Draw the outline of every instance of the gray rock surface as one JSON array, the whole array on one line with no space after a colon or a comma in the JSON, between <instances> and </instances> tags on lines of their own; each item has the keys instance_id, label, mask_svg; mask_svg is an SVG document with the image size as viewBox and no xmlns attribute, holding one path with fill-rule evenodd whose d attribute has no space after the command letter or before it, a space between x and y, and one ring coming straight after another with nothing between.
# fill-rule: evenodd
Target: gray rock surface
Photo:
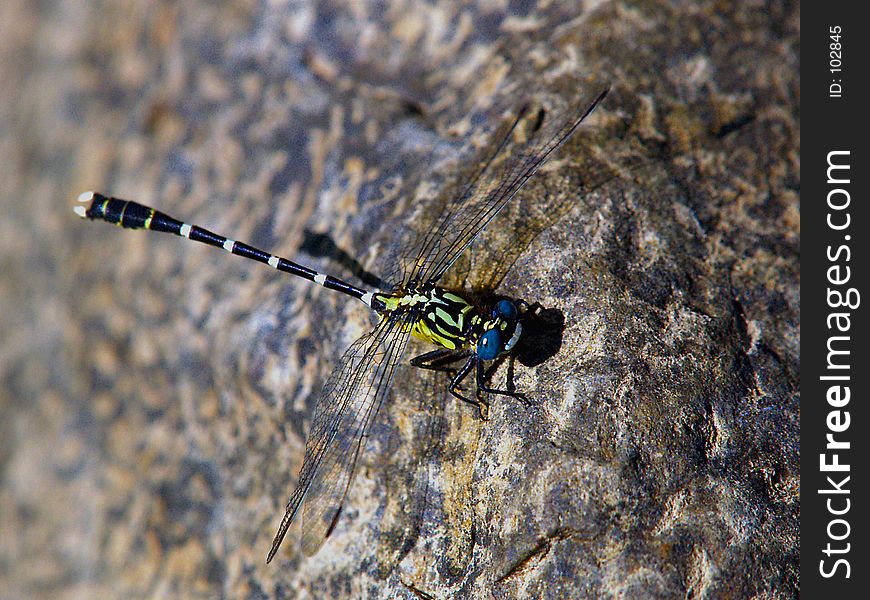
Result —
<instances>
[{"instance_id":1,"label":"gray rock surface","mask_svg":"<svg viewBox=\"0 0 870 600\"><path fill-rule=\"evenodd\" d=\"M107 4L5 0L0 7L0 268L0 597L402 598L795 597L798 585L799 463L799 7L798 3L624 2L486 2L458 9L453 3L392 0L364 9L356 2L115 2ZM487 423L445 394L444 380L404 367L378 417L338 526L317 556L303 557L294 527L274 563L265 566L264 557L300 467L312 406L340 351L371 325L363 306L310 284L182 240L80 222L69 209L80 190L96 189L158 206L172 214L344 277L349 274L336 258L302 252L309 231L324 234L371 270L390 255L396 231L420 229L458 168L477 158L496 125L525 100L556 106L609 84L611 95L576 136L475 245L449 281L542 303L557 318L546 323L559 348L548 360L515 363L512 381L538 403L534 408L496 397Z\"/></svg>"}]
</instances>

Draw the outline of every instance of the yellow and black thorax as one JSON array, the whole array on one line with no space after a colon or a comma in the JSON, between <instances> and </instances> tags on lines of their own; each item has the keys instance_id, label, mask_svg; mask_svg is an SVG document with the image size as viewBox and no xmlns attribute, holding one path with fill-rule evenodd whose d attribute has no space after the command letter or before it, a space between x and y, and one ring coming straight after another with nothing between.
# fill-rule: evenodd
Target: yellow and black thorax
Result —
<instances>
[{"instance_id":1,"label":"yellow and black thorax","mask_svg":"<svg viewBox=\"0 0 870 600\"><path fill-rule=\"evenodd\" d=\"M521 330L516 309L511 301L499 300L491 311L475 305L456 293L433 285L401 287L390 294L376 294L375 298L382 303L382 314L411 311L415 314L410 331L414 337L449 350L477 350L480 355L481 346L489 345L489 349L484 348L481 358L490 359L511 349L519 337ZM482 344L483 337L488 339Z\"/></svg>"}]
</instances>

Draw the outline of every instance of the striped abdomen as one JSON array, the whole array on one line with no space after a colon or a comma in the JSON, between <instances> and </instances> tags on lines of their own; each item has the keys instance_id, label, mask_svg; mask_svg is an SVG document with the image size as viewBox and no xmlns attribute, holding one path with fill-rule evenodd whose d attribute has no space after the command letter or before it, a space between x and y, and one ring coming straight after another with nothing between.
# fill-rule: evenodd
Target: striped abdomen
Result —
<instances>
[{"instance_id":1,"label":"striped abdomen","mask_svg":"<svg viewBox=\"0 0 870 600\"><path fill-rule=\"evenodd\" d=\"M293 274L318 284L328 289L339 291L359 299L375 310L380 310L380 305L373 306L373 293L351 285L337 278L323 274L289 260L268 253L241 242L236 241L214 233L199 226L187 224L159 211L132 201L109 197L95 192L86 192L79 197L79 202L90 203L89 207L78 206L74 209L80 217L93 220L102 220L125 228L140 229L169 233L226 250L235 255L245 257L267 265L277 270Z\"/></svg>"}]
</instances>

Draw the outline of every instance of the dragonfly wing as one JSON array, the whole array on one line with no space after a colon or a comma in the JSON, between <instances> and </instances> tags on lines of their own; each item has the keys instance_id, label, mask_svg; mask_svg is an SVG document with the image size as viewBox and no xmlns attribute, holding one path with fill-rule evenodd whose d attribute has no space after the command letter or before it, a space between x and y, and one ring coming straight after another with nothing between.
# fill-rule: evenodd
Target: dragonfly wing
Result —
<instances>
[{"instance_id":1,"label":"dragonfly wing","mask_svg":"<svg viewBox=\"0 0 870 600\"><path fill-rule=\"evenodd\" d=\"M605 89L592 102L583 101L554 116L539 114L529 116L525 108L501 137L494 151L472 175L463 182L462 192L444 206L435 223L416 248L416 256L406 280L437 282L444 273L463 252L480 232L525 184L528 180L572 134L608 93ZM529 117L533 117L525 142L511 153L506 152L517 129ZM564 118L566 111L571 117Z\"/></svg>"},{"instance_id":2,"label":"dragonfly wing","mask_svg":"<svg viewBox=\"0 0 870 600\"><path fill-rule=\"evenodd\" d=\"M373 331L357 340L345 353L327 383L315 409L298 483L286 507L285 513L268 555L267 563L273 558L301 505L303 525L302 550L309 555L315 553L329 533L337 518L351 481L356 461L372 420L389 388L394 371L407 345L411 315L393 315L381 321Z\"/></svg>"}]
</instances>

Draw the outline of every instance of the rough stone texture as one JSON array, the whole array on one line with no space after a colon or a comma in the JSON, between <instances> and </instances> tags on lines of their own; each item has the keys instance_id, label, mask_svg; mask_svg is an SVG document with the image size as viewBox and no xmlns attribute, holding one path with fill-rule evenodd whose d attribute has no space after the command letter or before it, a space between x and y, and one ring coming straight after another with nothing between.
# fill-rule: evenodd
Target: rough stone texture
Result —
<instances>
[{"instance_id":1,"label":"rough stone texture","mask_svg":"<svg viewBox=\"0 0 870 600\"><path fill-rule=\"evenodd\" d=\"M799 497L799 9L797 3L623 2L484 2L475 8L408 0L388 0L364 9L356 2L96 2L5 0L0 6L0 266L0 593L1 597L377 597L381 598L786 597L797 596ZM325 234L368 268L389 255L391 233L424 225L418 207L437 206L437 193L507 112L525 99L550 104L607 83L612 93L583 130L475 247L463 270L471 287L499 282L502 293L540 302L565 321L558 353L539 364L515 366L513 381L539 403L534 409L496 397L488 423L445 395L443 380L404 368L379 416L337 529L315 557L301 556L294 527L272 566L263 560L300 465L310 411L337 355L371 324L362 306L309 284L181 240L79 222L69 210L79 190L97 189L159 206L178 216L344 276L338 261L300 252L308 230Z\"/></svg>"}]
</instances>

